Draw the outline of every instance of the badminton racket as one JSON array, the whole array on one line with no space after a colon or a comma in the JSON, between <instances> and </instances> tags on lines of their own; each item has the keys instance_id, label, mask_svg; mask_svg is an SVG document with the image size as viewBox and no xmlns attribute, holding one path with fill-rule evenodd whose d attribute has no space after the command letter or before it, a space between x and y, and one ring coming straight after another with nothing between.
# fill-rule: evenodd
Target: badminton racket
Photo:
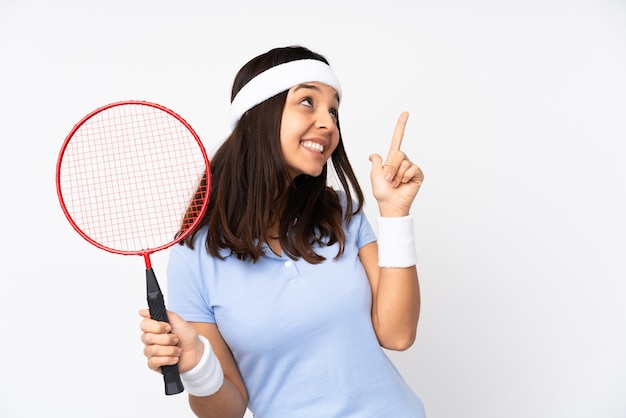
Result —
<instances>
[{"instance_id":1,"label":"badminton racket","mask_svg":"<svg viewBox=\"0 0 626 418\"><path fill-rule=\"evenodd\" d=\"M210 189L210 170L206 152L198 136L187 122L176 113L158 104L142 101L123 101L106 105L91 112L76 124L64 141L58 159L56 173L57 192L63 211L73 228L87 241L99 248L115 254L143 256L145 262L147 299L151 317L159 321L168 321L163 295L151 264L150 255L171 246L185 238L200 221L207 207ZM177 365L162 367L166 395L172 395L184 391Z\"/></svg>"}]
</instances>

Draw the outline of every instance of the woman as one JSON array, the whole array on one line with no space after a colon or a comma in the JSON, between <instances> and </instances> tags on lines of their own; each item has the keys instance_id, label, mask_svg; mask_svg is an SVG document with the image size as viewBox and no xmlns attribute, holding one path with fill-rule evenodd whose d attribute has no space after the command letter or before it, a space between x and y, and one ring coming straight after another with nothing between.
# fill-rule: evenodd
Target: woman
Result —
<instances>
[{"instance_id":1,"label":"woman","mask_svg":"<svg viewBox=\"0 0 626 418\"><path fill-rule=\"evenodd\" d=\"M158 372L163 365L177 364L193 411L199 417L242 417L248 407L258 418L303 417L424 417L423 406L381 349L404 350L413 345L419 314L420 300L410 208L423 179L423 173L399 150L408 114L400 116L385 163L379 155L370 156L372 189L380 210L378 241L363 212L363 194L344 150L338 115L341 87L323 56L298 46L273 49L249 61L236 75L232 92L231 115L232 132L211 159L211 196L207 213L193 235L171 250L168 268L168 302L170 324L151 320L147 310L141 310L144 351L150 368ZM326 185L329 167L342 186L338 191Z\"/></svg>"}]
</instances>

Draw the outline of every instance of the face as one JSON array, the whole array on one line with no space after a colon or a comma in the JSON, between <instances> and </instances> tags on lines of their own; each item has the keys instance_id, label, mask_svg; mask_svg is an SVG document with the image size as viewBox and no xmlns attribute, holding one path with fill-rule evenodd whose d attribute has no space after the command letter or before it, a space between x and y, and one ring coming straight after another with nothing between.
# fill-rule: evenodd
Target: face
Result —
<instances>
[{"instance_id":1,"label":"face","mask_svg":"<svg viewBox=\"0 0 626 418\"><path fill-rule=\"evenodd\" d=\"M292 179L303 173L315 177L321 174L324 166L338 144L339 138L339 131L337 127L337 119L339 103L337 91L328 85L316 82L310 82L294 86L289 90L282 116L280 132L281 150L291 175Z\"/></svg>"}]
</instances>

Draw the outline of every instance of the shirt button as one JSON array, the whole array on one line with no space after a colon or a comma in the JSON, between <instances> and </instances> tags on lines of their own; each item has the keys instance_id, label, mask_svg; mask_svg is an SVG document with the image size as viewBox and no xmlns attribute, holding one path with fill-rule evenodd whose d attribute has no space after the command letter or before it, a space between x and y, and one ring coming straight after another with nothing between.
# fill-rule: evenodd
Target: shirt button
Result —
<instances>
[{"instance_id":1,"label":"shirt button","mask_svg":"<svg viewBox=\"0 0 626 418\"><path fill-rule=\"evenodd\" d=\"M285 267L291 267L292 262L291 261L287 261L284 263Z\"/></svg>"}]
</instances>

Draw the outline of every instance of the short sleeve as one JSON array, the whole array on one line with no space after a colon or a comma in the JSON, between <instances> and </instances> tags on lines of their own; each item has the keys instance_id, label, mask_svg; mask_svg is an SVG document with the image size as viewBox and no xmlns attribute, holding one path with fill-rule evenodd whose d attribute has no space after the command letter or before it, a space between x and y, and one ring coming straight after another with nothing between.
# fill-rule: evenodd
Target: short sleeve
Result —
<instances>
[{"instance_id":1,"label":"short sleeve","mask_svg":"<svg viewBox=\"0 0 626 418\"><path fill-rule=\"evenodd\" d=\"M360 212L352 216L350 224L348 227L350 234L356 237L356 244L359 249L368 244L375 241L377 239L373 229L366 216L364 211L362 209ZM341 190L336 191L344 212L344 215L347 208L347 196L345 192ZM358 207L358 203L352 198L352 207L354 208Z\"/></svg>"},{"instance_id":2,"label":"short sleeve","mask_svg":"<svg viewBox=\"0 0 626 418\"><path fill-rule=\"evenodd\" d=\"M358 219L359 229L357 237L357 247L361 248L366 245L377 240L376 236L372 227L363 211L362 211L357 215ZM357 220L353 218L353 223Z\"/></svg>"},{"instance_id":3,"label":"short sleeve","mask_svg":"<svg viewBox=\"0 0 626 418\"><path fill-rule=\"evenodd\" d=\"M196 245L193 250L185 245L176 245L170 250L167 268L168 310L175 312L187 321L215 323L215 318L206 281L203 273L204 267L200 259L212 260L207 254L199 254L198 251L205 251L203 245Z\"/></svg>"}]
</instances>

